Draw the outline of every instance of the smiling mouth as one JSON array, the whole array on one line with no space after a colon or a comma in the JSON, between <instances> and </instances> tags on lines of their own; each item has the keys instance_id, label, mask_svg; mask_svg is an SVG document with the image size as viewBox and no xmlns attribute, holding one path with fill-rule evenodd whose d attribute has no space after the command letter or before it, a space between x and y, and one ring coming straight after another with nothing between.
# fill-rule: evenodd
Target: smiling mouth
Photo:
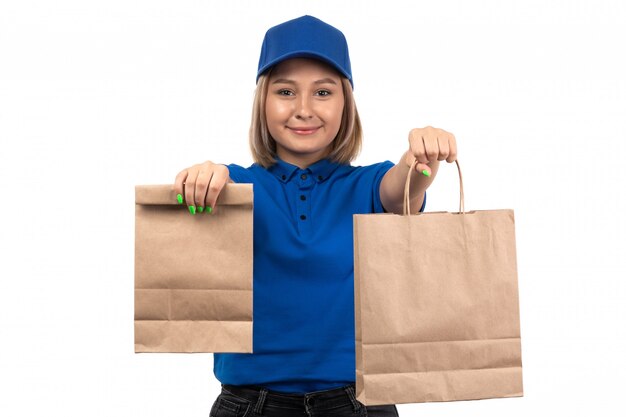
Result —
<instances>
[{"instance_id":1,"label":"smiling mouth","mask_svg":"<svg viewBox=\"0 0 626 417\"><path fill-rule=\"evenodd\" d=\"M295 133L301 135L309 135L315 133L321 127L303 128L293 128L289 127L289 129L293 131Z\"/></svg>"}]
</instances>

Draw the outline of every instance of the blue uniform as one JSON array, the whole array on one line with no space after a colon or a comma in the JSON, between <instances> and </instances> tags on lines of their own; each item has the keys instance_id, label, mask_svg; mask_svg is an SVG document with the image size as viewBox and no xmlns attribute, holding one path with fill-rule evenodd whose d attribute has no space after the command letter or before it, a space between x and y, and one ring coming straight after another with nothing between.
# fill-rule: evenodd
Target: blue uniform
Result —
<instances>
[{"instance_id":1,"label":"blue uniform","mask_svg":"<svg viewBox=\"0 0 626 417\"><path fill-rule=\"evenodd\" d=\"M383 176L394 164L389 161L361 167L335 163L324 158L304 170L280 159L267 170L256 163L246 168L234 164L228 165L231 179L237 183L252 183L254 192L253 329L253 354L214 353L214 374L221 383L235 385L259 385L272 390L291 393L302 393L336 388L355 382L355 346L353 252L353 214L384 212L378 190Z\"/></svg>"}]
</instances>

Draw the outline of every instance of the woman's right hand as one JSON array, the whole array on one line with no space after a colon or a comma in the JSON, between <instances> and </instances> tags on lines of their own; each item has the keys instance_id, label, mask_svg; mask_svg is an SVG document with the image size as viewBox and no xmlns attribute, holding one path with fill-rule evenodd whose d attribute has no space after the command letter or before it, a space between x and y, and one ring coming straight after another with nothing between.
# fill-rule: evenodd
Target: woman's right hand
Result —
<instances>
[{"instance_id":1,"label":"woman's right hand","mask_svg":"<svg viewBox=\"0 0 626 417\"><path fill-rule=\"evenodd\" d=\"M198 212L202 213L205 209L209 213L215 212L215 205L218 197L225 184L232 181L229 176L229 170L225 165L217 164L207 161L203 163L194 165L179 172L176 177L174 188L180 205L184 201L188 206L191 214Z\"/></svg>"}]
</instances>

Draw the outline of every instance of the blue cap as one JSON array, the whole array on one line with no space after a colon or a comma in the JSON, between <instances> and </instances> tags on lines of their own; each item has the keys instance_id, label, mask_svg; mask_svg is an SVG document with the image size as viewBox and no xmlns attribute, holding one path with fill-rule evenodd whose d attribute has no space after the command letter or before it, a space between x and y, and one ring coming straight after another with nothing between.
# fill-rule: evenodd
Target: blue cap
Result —
<instances>
[{"instance_id":1,"label":"blue cap","mask_svg":"<svg viewBox=\"0 0 626 417\"><path fill-rule=\"evenodd\" d=\"M287 59L299 57L306 57L318 59L330 65L349 80L354 89L347 41L342 32L334 27L312 16L306 15L270 28L266 33L263 41L256 80L258 81L259 76L271 67Z\"/></svg>"}]
</instances>

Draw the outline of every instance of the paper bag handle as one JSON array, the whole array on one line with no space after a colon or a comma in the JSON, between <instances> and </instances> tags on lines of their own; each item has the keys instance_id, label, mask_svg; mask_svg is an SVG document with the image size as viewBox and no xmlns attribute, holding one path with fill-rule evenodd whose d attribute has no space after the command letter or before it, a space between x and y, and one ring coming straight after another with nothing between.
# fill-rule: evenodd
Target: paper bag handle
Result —
<instances>
[{"instance_id":1,"label":"paper bag handle","mask_svg":"<svg viewBox=\"0 0 626 417\"><path fill-rule=\"evenodd\" d=\"M410 215L410 198L409 194L411 173L415 171L415 167L418 162L416 158L411 165L407 175L404 192L403 215ZM464 213L464 196L462 175L458 159L455 162L458 169L460 186L460 198L459 213Z\"/></svg>"}]
</instances>

